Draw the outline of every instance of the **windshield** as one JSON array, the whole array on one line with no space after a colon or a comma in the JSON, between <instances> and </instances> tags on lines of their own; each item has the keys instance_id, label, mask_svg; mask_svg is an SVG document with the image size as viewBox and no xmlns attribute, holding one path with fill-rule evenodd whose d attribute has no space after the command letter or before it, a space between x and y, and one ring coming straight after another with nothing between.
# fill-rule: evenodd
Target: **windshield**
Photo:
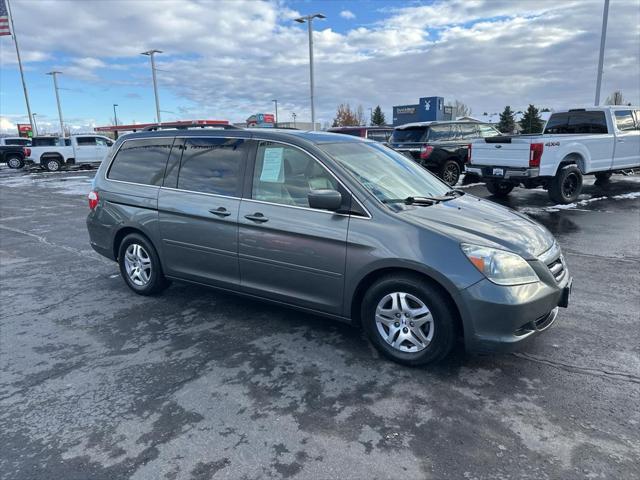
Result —
<instances>
[{"instance_id":1,"label":"windshield","mask_svg":"<svg viewBox=\"0 0 640 480\"><path fill-rule=\"evenodd\" d=\"M414 197L437 197L446 194L451 188L412 160L380 144L366 142L340 143L319 145L320 148L346 169L372 194L381 201Z\"/></svg>"},{"instance_id":2,"label":"windshield","mask_svg":"<svg viewBox=\"0 0 640 480\"><path fill-rule=\"evenodd\" d=\"M415 143L423 141L426 136L427 128L425 127L414 127L410 128L400 129L395 129L391 137L391 143Z\"/></svg>"}]
</instances>

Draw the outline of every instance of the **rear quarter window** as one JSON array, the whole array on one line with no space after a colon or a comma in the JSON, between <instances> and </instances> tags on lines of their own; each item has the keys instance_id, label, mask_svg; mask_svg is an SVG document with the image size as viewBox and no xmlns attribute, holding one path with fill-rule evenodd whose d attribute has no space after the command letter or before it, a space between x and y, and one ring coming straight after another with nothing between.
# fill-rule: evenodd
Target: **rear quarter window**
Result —
<instances>
[{"instance_id":1,"label":"rear quarter window","mask_svg":"<svg viewBox=\"0 0 640 480\"><path fill-rule=\"evenodd\" d=\"M430 127L428 137L429 142L446 141L452 139L452 125L446 124L448 125L435 125ZM459 130L457 126L458 125L454 125L454 135L458 134Z\"/></svg>"},{"instance_id":2,"label":"rear quarter window","mask_svg":"<svg viewBox=\"0 0 640 480\"><path fill-rule=\"evenodd\" d=\"M148 139L131 140L124 142L116 154L107 175L107 179L155 186L162 185L166 164L173 142L173 138L150 138Z\"/></svg>"}]
</instances>

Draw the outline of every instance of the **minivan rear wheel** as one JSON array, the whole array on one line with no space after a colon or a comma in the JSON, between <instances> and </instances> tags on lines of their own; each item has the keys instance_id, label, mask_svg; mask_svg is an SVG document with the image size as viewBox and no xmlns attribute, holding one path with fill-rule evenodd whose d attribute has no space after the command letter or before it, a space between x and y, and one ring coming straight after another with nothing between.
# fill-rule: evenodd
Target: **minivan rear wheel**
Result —
<instances>
[{"instance_id":1,"label":"minivan rear wheel","mask_svg":"<svg viewBox=\"0 0 640 480\"><path fill-rule=\"evenodd\" d=\"M394 274L382 278L374 283L365 294L362 304L362 324L374 346L385 356L399 363L414 366L437 362L445 357L451 350L455 342L455 316L441 291L437 287L417 276Z\"/></svg>"},{"instance_id":2,"label":"minivan rear wheel","mask_svg":"<svg viewBox=\"0 0 640 480\"><path fill-rule=\"evenodd\" d=\"M148 239L140 234L133 233L126 236L121 243L119 248L118 259L121 275L124 279L127 285L136 293L142 295L150 295L158 293L165 289L169 283L163 274L159 258L155 249Z\"/></svg>"}]
</instances>

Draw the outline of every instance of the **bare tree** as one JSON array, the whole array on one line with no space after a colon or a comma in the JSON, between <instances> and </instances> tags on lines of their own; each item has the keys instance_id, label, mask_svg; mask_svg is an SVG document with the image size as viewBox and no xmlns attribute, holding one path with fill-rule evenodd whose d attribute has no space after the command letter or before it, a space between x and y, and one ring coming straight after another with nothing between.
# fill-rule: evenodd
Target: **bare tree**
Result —
<instances>
[{"instance_id":1,"label":"bare tree","mask_svg":"<svg viewBox=\"0 0 640 480\"><path fill-rule=\"evenodd\" d=\"M453 118L469 116L473 113L470 107L464 103L456 99L453 103L450 102L446 105L452 107L454 111Z\"/></svg>"},{"instance_id":2,"label":"bare tree","mask_svg":"<svg viewBox=\"0 0 640 480\"><path fill-rule=\"evenodd\" d=\"M621 91L617 90L612 93L612 94L608 96L605 102L608 105L624 105L625 101L621 92Z\"/></svg>"}]
</instances>

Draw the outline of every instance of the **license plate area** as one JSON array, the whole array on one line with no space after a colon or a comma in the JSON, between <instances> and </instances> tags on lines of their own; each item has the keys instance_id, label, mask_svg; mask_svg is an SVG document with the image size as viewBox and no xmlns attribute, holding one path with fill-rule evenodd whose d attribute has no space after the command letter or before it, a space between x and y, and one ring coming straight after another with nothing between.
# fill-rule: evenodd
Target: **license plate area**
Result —
<instances>
[{"instance_id":1,"label":"license plate area","mask_svg":"<svg viewBox=\"0 0 640 480\"><path fill-rule=\"evenodd\" d=\"M493 168L492 171L492 175L494 176L498 176L503 177L504 175L504 169L502 168Z\"/></svg>"}]
</instances>

